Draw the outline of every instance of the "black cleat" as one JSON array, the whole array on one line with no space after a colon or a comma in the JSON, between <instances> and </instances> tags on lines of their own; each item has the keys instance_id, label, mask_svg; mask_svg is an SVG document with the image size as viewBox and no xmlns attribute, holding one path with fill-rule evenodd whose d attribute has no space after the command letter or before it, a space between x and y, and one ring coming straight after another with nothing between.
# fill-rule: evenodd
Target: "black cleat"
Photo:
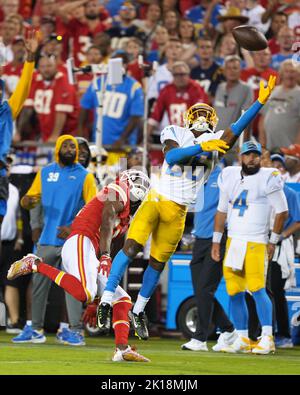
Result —
<instances>
[{"instance_id":1,"label":"black cleat","mask_svg":"<svg viewBox=\"0 0 300 395\"><path fill-rule=\"evenodd\" d=\"M139 337L139 338L143 340L147 340L149 338L149 334L147 326L147 318L144 312L140 312L139 314L132 313L132 323L135 331L135 335Z\"/></svg>"},{"instance_id":2,"label":"black cleat","mask_svg":"<svg viewBox=\"0 0 300 395\"><path fill-rule=\"evenodd\" d=\"M108 334L110 330L111 326L111 306L107 303L100 303L98 308L97 317L97 325L100 330L100 333L104 334Z\"/></svg>"}]
</instances>

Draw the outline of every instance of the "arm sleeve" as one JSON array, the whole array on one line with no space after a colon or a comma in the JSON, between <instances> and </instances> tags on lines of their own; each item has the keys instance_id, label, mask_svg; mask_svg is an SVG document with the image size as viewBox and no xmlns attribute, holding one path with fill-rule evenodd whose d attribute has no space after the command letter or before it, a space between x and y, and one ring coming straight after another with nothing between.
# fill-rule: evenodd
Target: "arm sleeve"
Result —
<instances>
[{"instance_id":1,"label":"arm sleeve","mask_svg":"<svg viewBox=\"0 0 300 395\"><path fill-rule=\"evenodd\" d=\"M35 62L25 62L20 79L16 88L14 92L8 101L10 107L12 112L13 119L16 119L21 110L26 99L30 91L31 84L34 68Z\"/></svg>"},{"instance_id":2,"label":"arm sleeve","mask_svg":"<svg viewBox=\"0 0 300 395\"><path fill-rule=\"evenodd\" d=\"M41 174L41 169L36 175L31 186L25 195L32 196L38 195L42 193L42 189Z\"/></svg>"},{"instance_id":3,"label":"arm sleeve","mask_svg":"<svg viewBox=\"0 0 300 395\"><path fill-rule=\"evenodd\" d=\"M183 160L190 158L196 155L201 153L202 151L200 144L196 144L198 145L182 148L174 148L168 151L165 156L166 162L171 166L172 166L177 163L179 163Z\"/></svg>"},{"instance_id":4,"label":"arm sleeve","mask_svg":"<svg viewBox=\"0 0 300 395\"><path fill-rule=\"evenodd\" d=\"M235 123L231 124L230 128L232 132L235 136L239 136L243 131L255 117L263 106L257 99L240 117Z\"/></svg>"},{"instance_id":5,"label":"arm sleeve","mask_svg":"<svg viewBox=\"0 0 300 395\"><path fill-rule=\"evenodd\" d=\"M267 195L267 198L270 204L273 208L275 212L275 214L279 214L283 212L288 211L288 207L286 198L284 193L283 190L279 190L277 191L276 191Z\"/></svg>"},{"instance_id":6,"label":"arm sleeve","mask_svg":"<svg viewBox=\"0 0 300 395\"><path fill-rule=\"evenodd\" d=\"M97 189L95 179L93 174L92 173L88 173L85 179L83 187L83 196L85 203L87 203L95 197L97 193Z\"/></svg>"}]
</instances>

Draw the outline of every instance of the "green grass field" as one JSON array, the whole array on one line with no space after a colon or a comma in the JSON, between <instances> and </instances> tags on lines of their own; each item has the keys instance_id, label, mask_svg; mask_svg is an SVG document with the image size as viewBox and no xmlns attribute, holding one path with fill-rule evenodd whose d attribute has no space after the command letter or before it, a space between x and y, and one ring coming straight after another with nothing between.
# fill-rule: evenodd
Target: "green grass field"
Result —
<instances>
[{"instance_id":1,"label":"green grass field","mask_svg":"<svg viewBox=\"0 0 300 395\"><path fill-rule=\"evenodd\" d=\"M53 335L47 337L47 343L39 345L28 344L18 345L13 344L10 340L12 336L0 331L0 374L10 375L17 374L33 374L37 375L48 374L68 374L77 375L84 374L99 375L103 374L108 375L150 375L172 375L199 375L220 374L224 375L237 374L253 374L257 375L264 374L278 375L291 374L300 374L300 347L287 350L278 350L275 355L264 356L248 355L237 355L209 352L193 352L180 350L181 340L153 338L146 342L131 339L131 344L137 345L140 352L151 359L151 363L115 363L111 361L113 349L113 338L87 338L87 345L83 347L71 347L57 344Z\"/></svg>"}]
</instances>

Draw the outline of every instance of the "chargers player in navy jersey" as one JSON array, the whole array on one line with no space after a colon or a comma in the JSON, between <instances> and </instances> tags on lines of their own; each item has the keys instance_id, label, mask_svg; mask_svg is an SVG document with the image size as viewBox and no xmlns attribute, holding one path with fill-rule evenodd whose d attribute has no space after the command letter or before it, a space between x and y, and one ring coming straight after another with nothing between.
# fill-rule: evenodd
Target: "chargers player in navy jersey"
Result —
<instances>
[{"instance_id":1,"label":"chargers player in navy jersey","mask_svg":"<svg viewBox=\"0 0 300 395\"><path fill-rule=\"evenodd\" d=\"M120 148L126 144L136 144L137 140L137 129L141 124L142 117L144 113L144 96L141 85L134 79L124 74L123 81L121 84L114 86L108 84L106 87L103 112L103 136L102 145L113 145ZM82 132L86 123L88 115L88 111L93 109L95 112L95 123L97 119L97 110L99 103L96 92L92 83L81 99L80 103L81 107L79 123L79 131ZM114 58L122 57L123 61L123 65L126 69L128 62L128 55L124 52L113 55ZM101 91L101 80L100 77L97 81L98 90ZM95 125L91 140L95 142Z\"/></svg>"}]
</instances>

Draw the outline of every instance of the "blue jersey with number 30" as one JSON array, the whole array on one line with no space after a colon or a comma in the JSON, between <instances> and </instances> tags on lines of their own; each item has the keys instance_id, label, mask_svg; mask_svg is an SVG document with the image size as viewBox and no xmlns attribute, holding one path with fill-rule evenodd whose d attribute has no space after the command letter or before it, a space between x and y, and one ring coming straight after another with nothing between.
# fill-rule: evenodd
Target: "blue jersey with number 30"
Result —
<instances>
[{"instance_id":1,"label":"blue jersey with number 30","mask_svg":"<svg viewBox=\"0 0 300 395\"><path fill-rule=\"evenodd\" d=\"M112 144L118 140L129 123L130 117L134 116L138 116L142 117L144 112L144 96L140 83L130 77L125 76L122 83L114 86L110 85L106 86L103 109L103 137L102 144L107 145ZM97 85L98 91L96 92L92 83L81 99L81 107L85 109L95 109L95 121L92 141L95 141L96 135L96 125L99 106L98 96L101 90L101 81L100 77L97 81ZM132 134L129 139L129 144L136 144L136 134Z\"/></svg>"}]
</instances>

